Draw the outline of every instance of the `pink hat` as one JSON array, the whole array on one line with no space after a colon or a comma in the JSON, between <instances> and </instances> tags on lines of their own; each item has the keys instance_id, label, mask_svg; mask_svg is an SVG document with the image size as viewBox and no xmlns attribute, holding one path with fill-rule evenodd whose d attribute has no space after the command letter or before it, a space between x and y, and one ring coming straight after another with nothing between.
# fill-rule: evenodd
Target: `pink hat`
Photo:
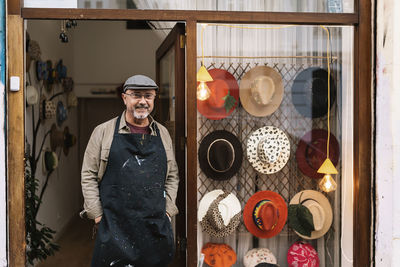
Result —
<instances>
[{"instance_id":1,"label":"pink hat","mask_svg":"<svg viewBox=\"0 0 400 267\"><path fill-rule=\"evenodd\" d=\"M313 248L311 244L303 242L295 242L289 249L287 254L287 258L288 266L291 267L319 267L319 259L317 251Z\"/></svg>"}]
</instances>

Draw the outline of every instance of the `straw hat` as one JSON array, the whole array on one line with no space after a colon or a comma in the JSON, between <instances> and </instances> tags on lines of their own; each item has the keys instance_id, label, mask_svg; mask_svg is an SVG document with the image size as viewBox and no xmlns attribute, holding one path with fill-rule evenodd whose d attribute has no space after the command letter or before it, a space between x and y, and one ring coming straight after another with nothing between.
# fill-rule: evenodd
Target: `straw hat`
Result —
<instances>
[{"instance_id":1,"label":"straw hat","mask_svg":"<svg viewBox=\"0 0 400 267\"><path fill-rule=\"evenodd\" d=\"M240 100L242 105L247 112L253 116L262 117L269 115L276 111L282 102L284 91L281 75L273 68L264 66L258 66L245 73L240 83Z\"/></svg>"},{"instance_id":2,"label":"straw hat","mask_svg":"<svg viewBox=\"0 0 400 267\"><path fill-rule=\"evenodd\" d=\"M286 222L288 210L284 199L276 192L266 190L264 191L260 191L252 195L246 204L243 213L244 223L249 232L250 232L255 236L261 238L270 238L280 233L282 230Z\"/></svg>"},{"instance_id":3,"label":"straw hat","mask_svg":"<svg viewBox=\"0 0 400 267\"><path fill-rule=\"evenodd\" d=\"M297 147L296 154L296 158L298 166L302 173L312 178L318 179L322 178L324 174L317 172L320 167L327 157L326 153L327 151L327 140L328 132L323 129L313 129L305 134L300 140ZM335 166L338 164L340 152L339 144L335 136L331 132L330 136L329 153L329 157Z\"/></svg>"},{"instance_id":4,"label":"straw hat","mask_svg":"<svg viewBox=\"0 0 400 267\"><path fill-rule=\"evenodd\" d=\"M255 248L250 250L245 254L245 255L243 259L244 267L249 267L264 266L261 264L269 264L270 267L271 266L278 266L277 264L277 260L273 253L268 249L266 248Z\"/></svg>"},{"instance_id":5,"label":"straw hat","mask_svg":"<svg viewBox=\"0 0 400 267\"><path fill-rule=\"evenodd\" d=\"M232 193L227 192L217 189L219 190L214 190L204 195L199 204L198 211L198 219L204 231L213 236L218 237L223 237L227 236L231 234L235 231L238 226L240 222L241 212L241 206L239 201L236 196Z\"/></svg>"},{"instance_id":6,"label":"straw hat","mask_svg":"<svg viewBox=\"0 0 400 267\"><path fill-rule=\"evenodd\" d=\"M230 246L226 244L210 243L206 243L203 247L201 251L205 256L204 260L206 264L210 266L217 267L229 267L235 264L237 257L236 253L235 252Z\"/></svg>"},{"instance_id":7,"label":"straw hat","mask_svg":"<svg viewBox=\"0 0 400 267\"><path fill-rule=\"evenodd\" d=\"M208 71L213 79L211 82L207 82L207 86L208 86L211 92L210 97L206 100L202 101L197 99L197 109L201 114L209 119L214 120L219 120L225 118L231 114L237 106L239 101L239 87L237 82L235 78L232 74L225 70L221 69L212 69Z\"/></svg>"},{"instance_id":8,"label":"straw hat","mask_svg":"<svg viewBox=\"0 0 400 267\"><path fill-rule=\"evenodd\" d=\"M289 249L287 254L287 258L288 266L291 267L319 267L320 263L317 251L312 246L311 244L304 242L295 242Z\"/></svg>"},{"instance_id":9,"label":"straw hat","mask_svg":"<svg viewBox=\"0 0 400 267\"><path fill-rule=\"evenodd\" d=\"M229 132L224 130L217 130L219 131L214 131L205 136L201 142L199 147L198 156L200 167L205 174L210 178L216 180L225 180L230 178L237 173L241 166L243 154L241 143L236 136Z\"/></svg>"},{"instance_id":10,"label":"straw hat","mask_svg":"<svg viewBox=\"0 0 400 267\"><path fill-rule=\"evenodd\" d=\"M328 72L324 69L317 67L311 67L304 70L297 75L292 86L292 102L298 112L305 117L314 118L322 117L327 113L328 97ZM331 108L336 100L336 86L333 78L331 74L330 81L330 96Z\"/></svg>"},{"instance_id":11,"label":"straw hat","mask_svg":"<svg viewBox=\"0 0 400 267\"><path fill-rule=\"evenodd\" d=\"M271 126L266 126L260 128L252 133L249 138L247 142L247 156L249 161L256 170L261 173L268 174L276 173L284 167L288 161L290 156L290 144L289 140L287 136L283 131L278 128Z\"/></svg>"},{"instance_id":12,"label":"straw hat","mask_svg":"<svg viewBox=\"0 0 400 267\"><path fill-rule=\"evenodd\" d=\"M305 239L317 239L325 235L331 226L333 218L332 208L328 199L320 192L313 190L303 190L295 195L290 201L289 210L289 226L292 227L299 236ZM310 235L307 233L310 229L310 225L315 229L310 231Z\"/></svg>"},{"instance_id":13,"label":"straw hat","mask_svg":"<svg viewBox=\"0 0 400 267\"><path fill-rule=\"evenodd\" d=\"M76 94L75 95L74 91L71 91L67 93L67 108L77 107L78 103L78 100Z\"/></svg>"}]
</instances>

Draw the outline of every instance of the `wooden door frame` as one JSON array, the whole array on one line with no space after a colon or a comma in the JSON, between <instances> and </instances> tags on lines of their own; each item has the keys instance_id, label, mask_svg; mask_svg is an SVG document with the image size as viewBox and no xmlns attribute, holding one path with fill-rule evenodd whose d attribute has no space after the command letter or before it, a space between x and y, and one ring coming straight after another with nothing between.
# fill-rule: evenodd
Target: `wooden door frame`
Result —
<instances>
[{"instance_id":1,"label":"wooden door frame","mask_svg":"<svg viewBox=\"0 0 400 267\"><path fill-rule=\"evenodd\" d=\"M186 188L186 182L184 178L186 173L185 158L185 146L184 139L180 139L185 137L185 124L186 120L185 111L185 105L176 105L175 108L175 155L178 166L180 181L179 188L176 200L176 204L179 210L179 215L175 217L175 227L177 233L175 242L176 248L175 259L170 265L176 266L180 262L186 262L186 254L181 251L186 245L186 198L185 194L186 190L183 192L179 189ZM156 52L156 80L162 90L160 81L161 77L160 70L160 59L168 52L174 49L175 84L175 88L184 88L182 93L180 90L175 92L175 103L185 103L185 52L184 39L180 38L185 35L185 26L183 22L175 25L171 32L167 36L159 47ZM160 102L156 105L160 108ZM180 209L183 205L184 209Z\"/></svg>"},{"instance_id":2,"label":"wooden door frame","mask_svg":"<svg viewBox=\"0 0 400 267\"><path fill-rule=\"evenodd\" d=\"M264 24L349 25L354 27L354 178L354 211L353 248L354 266L370 266L373 260L373 252L370 247L373 237L371 204L372 184L371 153L371 123L372 119L371 96L372 45L371 32L371 0L355 0L355 10L354 14L262 12L196 11L168 10L106 10L84 9L38 9L22 8L22 0L7 0L7 82L10 76L19 76L23 85L23 19L66 19L141 20L186 21L187 49L186 55L187 69L186 78L187 98L187 159L197 159L197 142L196 138L197 122L196 98L197 34L197 23L206 22ZM8 81L6 85L7 95L7 172L8 186L9 266L23 266L25 261L24 194L24 104L23 89L18 92L10 92ZM197 209L192 208L187 210L187 266L197 266ZM186 186L187 194L187 206L194 207L197 202L197 160L187 160L187 182Z\"/></svg>"}]
</instances>

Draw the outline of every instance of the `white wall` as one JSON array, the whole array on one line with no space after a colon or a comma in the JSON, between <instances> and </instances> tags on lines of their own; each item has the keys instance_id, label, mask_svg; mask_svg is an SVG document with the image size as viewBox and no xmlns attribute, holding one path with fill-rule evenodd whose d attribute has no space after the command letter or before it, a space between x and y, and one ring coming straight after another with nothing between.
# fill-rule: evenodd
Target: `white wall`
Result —
<instances>
[{"instance_id":1,"label":"white wall","mask_svg":"<svg viewBox=\"0 0 400 267\"><path fill-rule=\"evenodd\" d=\"M129 77L135 74L143 74L155 79L155 53L162 40L156 33L150 30L126 30L126 22L122 21L78 21L78 26L74 31L74 50L73 54L74 60L73 75L75 82L78 96L89 97L89 92L84 90L96 89L100 88L113 89L118 85L122 83Z\"/></svg>"},{"instance_id":2,"label":"white wall","mask_svg":"<svg viewBox=\"0 0 400 267\"><path fill-rule=\"evenodd\" d=\"M57 232L56 237L69 221L73 215L77 214L81 206L80 178L77 147L76 145L70 149L68 156L65 156L60 147L56 152L59 156L59 167L52 173L37 217L39 221L45 224ZM41 60L52 60L54 66L61 58L67 67L68 75L72 75L73 61L73 32L69 32L70 43L63 43L59 40L60 28L60 21L53 21L49 20L37 21L33 20L28 22L27 29L32 40L36 40L39 44L41 49ZM77 135L77 112L75 107L68 111L68 118L58 130L63 131L65 126L68 126L70 133ZM45 121L40 127L36 144L37 154L40 147L40 145L46 132L50 129L52 124L56 122L56 118ZM26 107L26 135L30 144L32 145L32 107ZM40 187L42 187L46 177L42 169L42 160L41 157L37 165L36 177L40 182ZM41 84L37 81L35 73L36 69L33 61L30 70L30 76L32 85L39 89ZM53 88L53 92L48 92L44 89L41 90L48 98L55 93L63 91L61 86L57 84ZM52 100L56 105L58 101L63 101L64 105L66 104L65 94ZM38 117L38 103L34 109L36 122ZM49 138L47 137L44 148L50 148Z\"/></svg>"},{"instance_id":3,"label":"white wall","mask_svg":"<svg viewBox=\"0 0 400 267\"><path fill-rule=\"evenodd\" d=\"M375 256L376 266L400 266L400 223L400 205L399 198L397 197L400 187L400 109L399 100L400 102L400 54L399 50L400 44L400 3L396 0L377 0L377 34L376 38L377 52L377 64L376 113L376 213L376 231L375 236L376 254Z\"/></svg>"}]
</instances>

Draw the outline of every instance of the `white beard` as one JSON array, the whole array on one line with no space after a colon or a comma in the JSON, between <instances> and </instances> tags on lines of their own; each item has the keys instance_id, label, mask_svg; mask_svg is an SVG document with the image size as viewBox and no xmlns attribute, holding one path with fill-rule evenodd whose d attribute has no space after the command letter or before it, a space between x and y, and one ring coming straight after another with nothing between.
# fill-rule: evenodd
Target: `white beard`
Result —
<instances>
[{"instance_id":1,"label":"white beard","mask_svg":"<svg viewBox=\"0 0 400 267\"><path fill-rule=\"evenodd\" d=\"M145 113L140 113L140 114L134 110L133 113L134 118L139 119L144 119L148 117L149 113L147 110Z\"/></svg>"}]
</instances>

